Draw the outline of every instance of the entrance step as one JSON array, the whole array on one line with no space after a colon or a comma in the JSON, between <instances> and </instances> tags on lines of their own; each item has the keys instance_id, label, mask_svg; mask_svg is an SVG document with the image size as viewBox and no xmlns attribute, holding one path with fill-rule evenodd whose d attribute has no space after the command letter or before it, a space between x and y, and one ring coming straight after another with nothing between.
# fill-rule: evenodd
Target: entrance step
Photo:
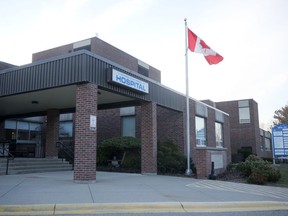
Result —
<instances>
[{"instance_id":1,"label":"entrance step","mask_svg":"<svg viewBox=\"0 0 288 216\"><path fill-rule=\"evenodd\" d=\"M8 174L18 174L35 173L44 172L63 171L67 171L72 170L72 165L68 162L64 160L56 158L57 159L49 158L14 158L14 160L9 160L9 165ZM0 158L0 175L5 175L6 173L6 165L7 159L5 158Z\"/></svg>"}]
</instances>

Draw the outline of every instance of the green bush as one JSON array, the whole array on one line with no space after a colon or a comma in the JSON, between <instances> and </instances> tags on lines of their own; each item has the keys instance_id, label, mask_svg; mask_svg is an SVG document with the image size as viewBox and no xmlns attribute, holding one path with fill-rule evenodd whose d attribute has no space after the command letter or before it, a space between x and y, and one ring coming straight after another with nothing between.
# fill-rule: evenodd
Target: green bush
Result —
<instances>
[{"instance_id":1,"label":"green bush","mask_svg":"<svg viewBox=\"0 0 288 216\"><path fill-rule=\"evenodd\" d=\"M181 174L185 173L187 163L187 159L186 158L183 154L178 151L178 148L176 144L169 140L162 142L158 142L157 159L157 161L158 173L163 174ZM191 169L195 174L196 170L191 161Z\"/></svg>"},{"instance_id":2,"label":"green bush","mask_svg":"<svg viewBox=\"0 0 288 216\"><path fill-rule=\"evenodd\" d=\"M238 149L237 153L241 155L242 155L243 159L243 161L245 161L247 157L248 158L251 154L252 156L252 148L250 147L240 147L242 148Z\"/></svg>"},{"instance_id":3,"label":"green bush","mask_svg":"<svg viewBox=\"0 0 288 216\"><path fill-rule=\"evenodd\" d=\"M269 174L268 177L268 182L276 182L280 180L281 179L281 175L280 170L273 167L273 169L271 169Z\"/></svg>"},{"instance_id":4,"label":"green bush","mask_svg":"<svg viewBox=\"0 0 288 216\"><path fill-rule=\"evenodd\" d=\"M129 171L137 172L141 172L141 155L140 150L136 152L134 150L132 154L128 152L128 154L126 154L125 158L122 165L121 165L124 170Z\"/></svg>"},{"instance_id":5,"label":"green bush","mask_svg":"<svg viewBox=\"0 0 288 216\"><path fill-rule=\"evenodd\" d=\"M141 146L140 139L139 139L132 137L114 137L116 138L112 138L105 140L98 146L97 151L97 165L103 166L107 166L109 164L109 160L112 160L115 155L119 161L120 160L121 160L125 151L125 157L123 162L123 166L125 165L126 168L129 169L133 166L133 167L137 166L137 167L141 166ZM131 162L133 157L133 162Z\"/></svg>"},{"instance_id":6,"label":"green bush","mask_svg":"<svg viewBox=\"0 0 288 216\"><path fill-rule=\"evenodd\" d=\"M228 170L226 171L231 171L232 172L237 170L237 168L238 164L230 163L229 163L226 168Z\"/></svg>"},{"instance_id":7,"label":"green bush","mask_svg":"<svg viewBox=\"0 0 288 216\"><path fill-rule=\"evenodd\" d=\"M280 171L273 167L271 163L262 159L262 158L258 157L254 155L249 155L245 161L239 164L238 163L237 170L238 170L246 177L248 177L247 181L250 183L255 184L265 184L268 182L277 182L281 177Z\"/></svg>"},{"instance_id":8,"label":"green bush","mask_svg":"<svg viewBox=\"0 0 288 216\"><path fill-rule=\"evenodd\" d=\"M263 185L267 183L267 179L263 174L256 172L252 172L254 173L250 173L252 174L248 177L247 182L253 184Z\"/></svg>"}]
</instances>

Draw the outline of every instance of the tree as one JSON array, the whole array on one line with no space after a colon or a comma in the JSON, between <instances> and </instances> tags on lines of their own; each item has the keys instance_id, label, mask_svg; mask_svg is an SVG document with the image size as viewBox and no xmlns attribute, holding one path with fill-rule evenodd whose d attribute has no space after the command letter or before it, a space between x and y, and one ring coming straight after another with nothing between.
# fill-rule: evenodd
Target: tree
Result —
<instances>
[{"instance_id":1,"label":"tree","mask_svg":"<svg viewBox=\"0 0 288 216\"><path fill-rule=\"evenodd\" d=\"M273 124L275 125L282 124L288 124L288 103L286 106L281 108L282 109L277 110L274 112L274 116L273 116L275 120L274 122L273 120Z\"/></svg>"}]
</instances>

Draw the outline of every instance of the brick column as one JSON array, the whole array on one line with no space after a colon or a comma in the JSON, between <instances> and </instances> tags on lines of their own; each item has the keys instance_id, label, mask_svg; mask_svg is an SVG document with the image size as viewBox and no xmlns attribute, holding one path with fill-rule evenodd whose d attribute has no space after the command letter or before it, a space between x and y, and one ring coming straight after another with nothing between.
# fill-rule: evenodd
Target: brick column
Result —
<instances>
[{"instance_id":1,"label":"brick column","mask_svg":"<svg viewBox=\"0 0 288 216\"><path fill-rule=\"evenodd\" d=\"M141 144L142 142L141 151L141 172L144 174L157 174L157 114L156 103L154 102L144 102L141 106Z\"/></svg>"},{"instance_id":2,"label":"brick column","mask_svg":"<svg viewBox=\"0 0 288 216\"><path fill-rule=\"evenodd\" d=\"M45 154L46 158L58 158L58 150L56 146L56 142L58 141L59 137L59 110L55 109L52 109L47 111L47 120L46 137Z\"/></svg>"},{"instance_id":3,"label":"brick column","mask_svg":"<svg viewBox=\"0 0 288 216\"><path fill-rule=\"evenodd\" d=\"M76 94L76 102L75 125L75 143L74 150L75 154L74 159L74 181L88 183L96 181L96 160L97 138L97 128L90 128L90 120L91 116L97 118L97 85L90 83L86 83L77 85Z\"/></svg>"},{"instance_id":4,"label":"brick column","mask_svg":"<svg viewBox=\"0 0 288 216\"><path fill-rule=\"evenodd\" d=\"M211 158L209 158L207 154L207 150L208 149L199 147L198 149L197 147L193 149L193 158L194 162L197 172L197 178L207 178L209 175L209 167L211 163Z\"/></svg>"}]
</instances>

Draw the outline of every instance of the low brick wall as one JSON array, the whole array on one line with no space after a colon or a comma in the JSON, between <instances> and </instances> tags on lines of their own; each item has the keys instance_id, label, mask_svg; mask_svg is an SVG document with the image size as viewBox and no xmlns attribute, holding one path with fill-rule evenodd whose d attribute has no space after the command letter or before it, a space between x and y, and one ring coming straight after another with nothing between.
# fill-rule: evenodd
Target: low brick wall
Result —
<instances>
[{"instance_id":1,"label":"low brick wall","mask_svg":"<svg viewBox=\"0 0 288 216\"><path fill-rule=\"evenodd\" d=\"M220 148L202 147L198 147L193 149L193 153L194 163L196 167L197 171L197 178L208 178L211 173L212 164L212 160L214 163L214 170L216 175L217 175L224 172L225 171L228 164L227 155L227 149L225 148Z\"/></svg>"}]
</instances>

